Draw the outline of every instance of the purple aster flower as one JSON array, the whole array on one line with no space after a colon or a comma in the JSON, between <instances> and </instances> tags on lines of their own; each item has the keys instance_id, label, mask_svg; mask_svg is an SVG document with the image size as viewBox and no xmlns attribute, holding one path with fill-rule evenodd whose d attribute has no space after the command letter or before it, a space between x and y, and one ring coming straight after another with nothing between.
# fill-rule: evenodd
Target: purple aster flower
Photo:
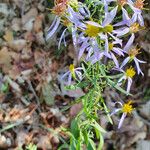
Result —
<instances>
[{"instance_id":1,"label":"purple aster flower","mask_svg":"<svg viewBox=\"0 0 150 150\"><path fill-rule=\"evenodd\" d=\"M83 70L83 68L82 67L74 68L74 66L72 63L69 67L69 71L64 74L61 78L62 81L63 79L64 83L64 84L68 85L72 85L71 84L72 79L78 80L82 80L82 75L81 70Z\"/></svg>"},{"instance_id":2,"label":"purple aster flower","mask_svg":"<svg viewBox=\"0 0 150 150\"><path fill-rule=\"evenodd\" d=\"M55 5L52 10L52 13L56 15L56 16L49 29L48 28L48 33L46 39L47 40L52 37L58 28L59 27L62 16L64 16L64 15L67 10L67 5L68 7L67 2L68 1L59 1L61 2L56 2Z\"/></svg>"},{"instance_id":3,"label":"purple aster flower","mask_svg":"<svg viewBox=\"0 0 150 150\"><path fill-rule=\"evenodd\" d=\"M60 22L61 18L57 16L56 16L49 29L48 28L48 33L46 37L46 41L47 40L52 37L57 30L60 24Z\"/></svg>"},{"instance_id":4,"label":"purple aster flower","mask_svg":"<svg viewBox=\"0 0 150 150\"><path fill-rule=\"evenodd\" d=\"M114 70L117 70L123 73L123 76L118 80L118 84L119 86L122 85L123 81L126 81L127 79L127 86L126 90L129 94L132 83L132 79L135 75L136 74L135 70L131 65L130 68L126 69L126 71L123 71L125 70L118 68Z\"/></svg>"},{"instance_id":5,"label":"purple aster flower","mask_svg":"<svg viewBox=\"0 0 150 150\"><path fill-rule=\"evenodd\" d=\"M80 59L85 51L90 50L90 52L88 52L88 56L86 57L89 57L91 53L93 48L92 48L97 42L97 38L99 35L101 26L97 23L92 21L86 21L85 23L85 27L83 30L81 27L82 31L78 36L77 41L78 46L79 44L78 53L78 59Z\"/></svg>"},{"instance_id":6,"label":"purple aster flower","mask_svg":"<svg viewBox=\"0 0 150 150\"><path fill-rule=\"evenodd\" d=\"M68 27L71 28L69 27L73 28L72 30L72 34L76 33L73 30L79 26L81 27L79 28L85 28L85 24L81 22L86 18L84 17L89 17L89 12L85 6L83 6L79 5L79 12L75 12L71 6L67 5L67 3L61 2L54 6L54 9L53 7L52 11L56 16L49 29L48 28L48 33L46 37L46 41L47 40L52 37L57 30L60 24L62 24L66 26L67 27L62 33L59 41L58 48L60 48L60 45L63 39L64 43L64 45L66 45L65 36L65 32L67 31Z\"/></svg>"},{"instance_id":7,"label":"purple aster flower","mask_svg":"<svg viewBox=\"0 0 150 150\"><path fill-rule=\"evenodd\" d=\"M101 60L104 55L104 51L101 51L97 42L95 42L92 48L91 46L89 50L88 48L88 54L86 60L90 62L92 63L90 64L93 64Z\"/></svg>"},{"instance_id":8,"label":"purple aster flower","mask_svg":"<svg viewBox=\"0 0 150 150\"><path fill-rule=\"evenodd\" d=\"M104 5L104 8L105 12L108 12L108 4L109 6L110 2L117 1L115 0L100 0L102 1L97 1L95 2L95 6L98 5Z\"/></svg>"},{"instance_id":9,"label":"purple aster flower","mask_svg":"<svg viewBox=\"0 0 150 150\"><path fill-rule=\"evenodd\" d=\"M110 24L110 22L111 24L114 19L117 13L118 6L117 5L114 9L109 12L105 12L105 17L103 22L102 25L104 27Z\"/></svg>"},{"instance_id":10,"label":"purple aster flower","mask_svg":"<svg viewBox=\"0 0 150 150\"><path fill-rule=\"evenodd\" d=\"M134 13L131 19L132 21L132 23L138 22L141 26L144 26L144 21L142 15L142 11L144 3L142 2L145 2L141 0L137 0L134 4L131 0L128 0L128 3L131 8L132 9Z\"/></svg>"},{"instance_id":11,"label":"purple aster flower","mask_svg":"<svg viewBox=\"0 0 150 150\"><path fill-rule=\"evenodd\" d=\"M116 39L116 40L110 43L108 42L108 38L106 34L104 39L105 41L105 50L103 54L107 57L113 60L117 68L118 66L119 68L119 64L117 59L115 55L114 54L114 53L118 55L119 56L124 56L124 55L123 51L124 52L120 47L119 49L118 44L120 44L120 39Z\"/></svg>"},{"instance_id":12,"label":"purple aster flower","mask_svg":"<svg viewBox=\"0 0 150 150\"><path fill-rule=\"evenodd\" d=\"M140 68L139 63L147 63L144 61L142 61L136 58L136 57L139 53L139 50L141 50L135 47L131 48L131 46L133 43L135 37L134 34L132 34L128 41L123 50L124 50L124 52L128 54L128 57L126 58L125 59L120 67L121 68L123 68L128 62L133 60L135 63L137 70L138 74L142 73L140 74L144 75Z\"/></svg>"},{"instance_id":13,"label":"purple aster flower","mask_svg":"<svg viewBox=\"0 0 150 150\"><path fill-rule=\"evenodd\" d=\"M80 27L78 28L83 29L86 27L84 23L83 22L85 18L85 16L82 16L79 12L75 12L72 7L68 7L67 11L68 15L66 16L69 21L76 27Z\"/></svg>"},{"instance_id":14,"label":"purple aster flower","mask_svg":"<svg viewBox=\"0 0 150 150\"><path fill-rule=\"evenodd\" d=\"M128 115L126 114L131 114L131 113L134 109L132 105L132 101L130 100L126 103L117 102L114 104L118 104L122 107L120 108L115 108L111 114L110 113L111 116L117 114L118 112L122 112L122 115L119 121L118 128L119 129L120 129L126 116Z\"/></svg>"},{"instance_id":15,"label":"purple aster flower","mask_svg":"<svg viewBox=\"0 0 150 150\"><path fill-rule=\"evenodd\" d=\"M120 29L113 30L113 33L116 34L117 38L118 37L122 36L128 33L135 33L141 30L140 25L140 24L135 22L134 24L132 20L133 19L130 19L126 10L124 8L123 10L123 14L124 18L123 16L123 21L121 21L121 22L114 25L115 26L123 25L127 25L127 26L119 28Z\"/></svg>"}]
</instances>

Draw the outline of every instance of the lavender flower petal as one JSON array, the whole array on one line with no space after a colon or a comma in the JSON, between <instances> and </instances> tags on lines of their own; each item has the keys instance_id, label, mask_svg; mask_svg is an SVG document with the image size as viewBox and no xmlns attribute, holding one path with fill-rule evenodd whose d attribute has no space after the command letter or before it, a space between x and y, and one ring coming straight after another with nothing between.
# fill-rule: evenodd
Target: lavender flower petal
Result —
<instances>
[{"instance_id":1,"label":"lavender flower petal","mask_svg":"<svg viewBox=\"0 0 150 150\"><path fill-rule=\"evenodd\" d=\"M128 51L133 43L134 39L135 39L135 35L133 34L132 34L124 48L124 51L127 52L128 52Z\"/></svg>"},{"instance_id":2,"label":"lavender flower petal","mask_svg":"<svg viewBox=\"0 0 150 150\"><path fill-rule=\"evenodd\" d=\"M126 116L127 114L128 113L123 113L119 122L118 129L120 129Z\"/></svg>"}]
</instances>

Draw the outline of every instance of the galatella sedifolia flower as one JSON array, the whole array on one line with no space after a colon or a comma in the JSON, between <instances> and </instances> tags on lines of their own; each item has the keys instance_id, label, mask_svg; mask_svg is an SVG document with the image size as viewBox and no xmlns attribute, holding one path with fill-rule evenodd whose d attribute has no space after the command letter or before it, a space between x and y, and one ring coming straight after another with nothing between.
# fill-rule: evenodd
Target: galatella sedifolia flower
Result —
<instances>
[{"instance_id":1,"label":"galatella sedifolia flower","mask_svg":"<svg viewBox=\"0 0 150 150\"><path fill-rule=\"evenodd\" d=\"M123 69L115 69L123 73L123 75L118 81L118 85L122 85L124 79L125 82L127 79L127 86L126 90L129 94L132 83L132 79L135 75L136 73L135 69L131 66L127 69L126 70L125 72Z\"/></svg>"},{"instance_id":2,"label":"galatella sedifolia flower","mask_svg":"<svg viewBox=\"0 0 150 150\"><path fill-rule=\"evenodd\" d=\"M117 104L117 103L122 107L120 108L116 108L111 114L111 116L119 112L122 112L122 115L119 121L118 128L119 129L120 129L126 116L128 115L126 114L131 114L131 113L134 109L132 105L132 101L130 99L128 102L123 104L124 103L118 102L114 103Z\"/></svg>"},{"instance_id":3,"label":"galatella sedifolia flower","mask_svg":"<svg viewBox=\"0 0 150 150\"><path fill-rule=\"evenodd\" d=\"M83 70L83 68L82 67L74 68L74 66L72 63L69 67L69 71L64 74L61 78L61 80L63 80L66 85L70 85L72 80L73 79L78 80L82 80L82 75L81 70Z\"/></svg>"}]
</instances>

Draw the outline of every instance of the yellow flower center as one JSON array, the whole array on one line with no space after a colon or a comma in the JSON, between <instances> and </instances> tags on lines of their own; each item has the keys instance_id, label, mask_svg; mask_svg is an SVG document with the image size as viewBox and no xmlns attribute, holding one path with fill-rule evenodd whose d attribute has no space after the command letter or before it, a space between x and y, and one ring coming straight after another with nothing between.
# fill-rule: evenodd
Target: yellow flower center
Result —
<instances>
[{"instance_id":1,"label":"yellow flower center","mask_svg":"<svg viewBox=\"0 0 150 150\"><path fill-rule=\"evenodd\" d=\"M131 66L130 65L130 69L129 67L126 71L126 76L132 78L134 77L136 73L135 69Z\"/></svg>"},{"instance_id":2,"label":"yellow flower center","mask_svg":"<svg viewBox=\"0 0 150 150\"><path fill-rule=\"evenodd\" d=\"M107 25L101 30L104 32L109 33L107 32L112 32L113 30L113 26L111 25Z\"/></svg>"},{"instance_id":3,"label":"yellow flower center","mask_svg":"<svg viewBox=\"0 0 150 150\"><path fill-rule=\"evenodd\" d=\"M140 29L140 25L137 23L133 23L130 27L130 31L131 33L135 33L139 31Z\"/></svg>"},{"instance_id":4,"label":"yellow flower center","mask_svg":"<svg viewBox=\"0 0 150 150\"><path fill-rule=\"evenodd\" d=\"M90 37L94 37L98 36L98 34L100 31L100 27L92 25L93 24L87 24L87 29L86 27L85 33Z\"/></svg>"},{"instance_id":5,"label":"yellow flower center","mask_svg":"<svg viewBox=\"0 0 150 150\"><path fill-rule=\"evenodd\" d=\"M72 74L74 73L74 65L72 64L70 64L69 69Z\"/></svg>"},{"instance_id":6,"label":"yellow flower center","mask_svg":"<svg viewBox=\"0 0 150 150\"><path fill-rule=\"evenodd\" d=\"M109 50L110 52L113 48L114 44L113 43L109 43Z\"/></svg>"},{"instance_id":7,"label":"yellow flower center","mask_svg":"<svg viewBox=\"0 0 150 150\"><path fill-rule=\"evenodd\" d=\"M130 100L129 102L124 104L122 110L124 113L131 113L132 112L134 108L132 106L132 101Z\"/></svg>"},{"instance_id":8,"label":"yellow flower center","mask_svg":"<svg viewBox=\"0 0 150 150\"><path fill-rule=\"evenodd\" d=\"M140 48L137 48L135 47L133 48L128 51L128 55L132 58L133 58L137 55L139 54Z\"/></svg>"}]
</instances>

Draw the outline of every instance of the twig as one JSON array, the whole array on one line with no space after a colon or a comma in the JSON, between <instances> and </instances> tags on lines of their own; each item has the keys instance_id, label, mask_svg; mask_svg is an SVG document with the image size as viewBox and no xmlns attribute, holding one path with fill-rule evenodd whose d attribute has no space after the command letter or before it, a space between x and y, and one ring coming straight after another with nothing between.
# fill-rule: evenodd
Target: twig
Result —
<instances>
[{"instance_id":1,"label":"twig","mask_svg":"<svg viewBox=\"0 0 150 150\"><path fill-rule=\"evenodd\" d=\"M17 120L16 122L9 125L8 125L2 129L0 130L0 134L1 133L12 128L16 126L18 126L22 124L30 119L30 116L28 114L25 118Z\"/></svg>"},{"instance_id":2,"label":"twig","mask_svg":"<svg viewBox=\"0 0 150 150\"><path fill-rule=\"evenodd\" d=\"M30 80L26 80L29 86L29 88L32 92L36 100L38 108L37 106L37 108L39 112L41 112L40 107L40 101L34 89Z\"/></svg>"}]
</instances>

